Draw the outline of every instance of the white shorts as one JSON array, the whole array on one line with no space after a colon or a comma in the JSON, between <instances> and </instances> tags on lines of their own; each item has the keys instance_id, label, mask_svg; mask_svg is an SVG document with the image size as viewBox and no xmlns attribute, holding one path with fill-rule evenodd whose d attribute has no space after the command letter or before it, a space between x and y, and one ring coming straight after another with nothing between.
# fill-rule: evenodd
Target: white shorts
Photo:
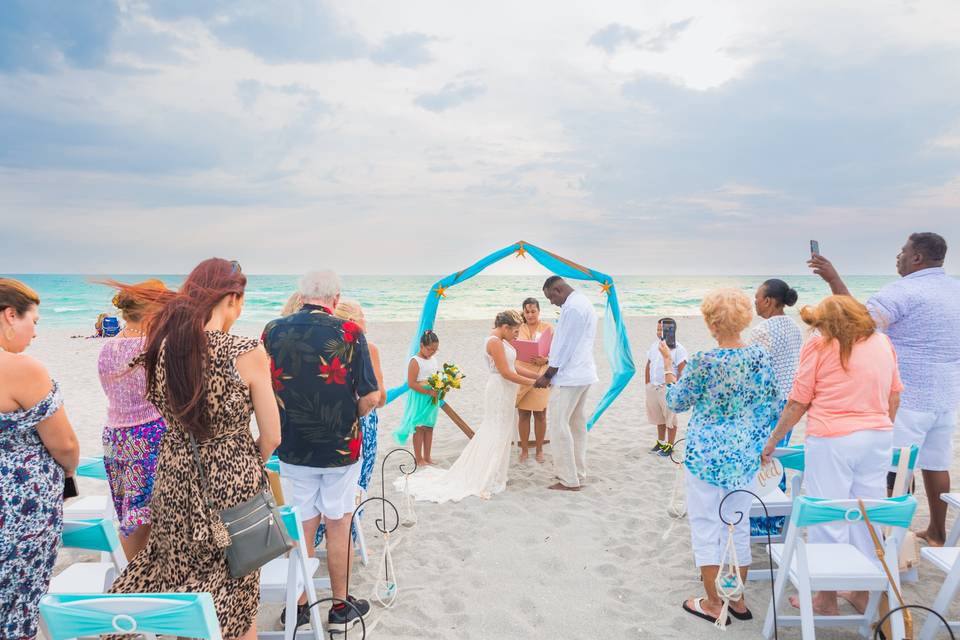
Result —
<instances>
[{"instance_id":1,"label":"white shorts","mask_svg":"<svg viewBox=\"0 0 960 640\"><path fill-rule=\"evenodd\" d=\"M284 485L288 504L297 507L303 520L307 520L323 515L326 519L335 520L351 514L357 505L358 483L362 465L361 460L349 466L329 468L320 468L287 464L281 461L279 466L281 479Z\"/></svg>"},{"instance_id":2,"label":"white shorts","mask_svg":"<svg viewBox=\"0 0 960 640\"><path fill-rule=\"evenodd\" d=\"M678 424L677 416L667 407L666 398L667 389L665 385L656 385L651 383L646 385L645 392L645 404L648 421L652 424L657 425L666 425L671 428L676 428Z\"/></svg>"},{"instance_id":3,"label":"white shorts","mask_svg":"<svg viewBox=\"0 0 960 640\"><path fill-rule=\"evenodd\" d=\"M952 438L957 419L957 412L944 412L938 413L917 411L901 408L898 412L894 423L893 444L894 448L907 447L914 444L919 446L917 465L921 470L940 471L949 471L952 460Z\"/></svg>"}]
</instances>

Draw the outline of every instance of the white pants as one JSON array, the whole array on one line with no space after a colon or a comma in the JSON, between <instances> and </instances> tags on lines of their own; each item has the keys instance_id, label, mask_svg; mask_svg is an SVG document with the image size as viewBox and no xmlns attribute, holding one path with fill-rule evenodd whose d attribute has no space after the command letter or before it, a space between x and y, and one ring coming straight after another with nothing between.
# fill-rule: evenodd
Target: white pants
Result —
<instances>
[{"instance_id":1,"label":"white pants","mask_svg":"<svg viewBox=\"0 0 960 640\"><path fill-rule=\"evenodd\" d=\"M864 430L837 437L807 437L805 443L805 465L804 482L806 494L812 497L832 499L886 499L886 478L892 455L892 430ZM846 543L854 546L875 563L879 564L871 537L864 523L854 524L835 523L808 527L808 543Z\"/></svg>"},{"instance_id":2,"label":"white pants","mask_svg":"<svg viewBox=\"0 0 960 640\"><path fill-rule=\"evenodd\" d=\"M896 417L893 433L893 444L895 448L908 447L915 444L919 447L917 465L921 470L938 471L949 471L952 461L952 438L957 420L957 412L923 412L900 408Z\"/></svg>"},{"instance_id":3,"label":"white pants","mask_svg":"<svg viewBox=\"0 0 960 640\"><path fill-rule=\"evenodd\" d=\"M719 511L720 503L731 490L725 489L701 480L685 469L687 512L696 567L709 566L717 566L731 559L724 557L729 535L728 526L721 520ZM733 523L740 519L739 523L735 524L733 534L738 564L742 566L749 566L752 560L750 544L750 533L749 514L753 498L749 493L734 493L723 503L723 515L727 522ZM754 490L753 482L745 489Z\"/></svg>"},{"instance_id":4,"label":"white pants","mask_svg":"<svg viewBox=\"0 0 960 640\"><path fill-rule=\"evenodd\" d=\"M571 387L552 387L548 407L548 427L550 435L554 472L564 486L571 487L579 487L581 482L586 479L586 461L587 437L585 405L589 385Z\"/></svg>"}]
</instances>

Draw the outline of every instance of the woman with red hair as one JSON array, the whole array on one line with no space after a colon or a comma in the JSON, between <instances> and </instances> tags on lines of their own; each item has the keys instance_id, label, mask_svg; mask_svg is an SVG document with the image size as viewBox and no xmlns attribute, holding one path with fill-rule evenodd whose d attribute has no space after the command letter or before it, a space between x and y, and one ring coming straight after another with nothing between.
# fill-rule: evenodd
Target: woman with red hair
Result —
<instances>
[{"instance_id":1,"label":"woman with red hair","mask_svg":"<svg viewBox=\"0 0 960 640\"><path fill-rule=\"evenodd\" d=\"M146 546L131 562L111 588L114 593L141 593L179 591L212 593L224 638L256 638L255 620L259 603L259 569L237 579L230 575L223 548L230 543L217 513L245 502L263 489L263 465L280 442L279 413L272 389L267 354L257 340L228 334L243 308L246 279L238 263L213 257L198 264L176 294L116 283L119 288L142 299L153 299L161 306L147 328L145 351L136 361L145 365L147 397L159 410L168 425L158 455L151 507L152 529ZM256 441L250 432L250 418L255 411L260 434ZM206 483L202 482L191 442L196 442Z\"/></svg>"}]
</instances>

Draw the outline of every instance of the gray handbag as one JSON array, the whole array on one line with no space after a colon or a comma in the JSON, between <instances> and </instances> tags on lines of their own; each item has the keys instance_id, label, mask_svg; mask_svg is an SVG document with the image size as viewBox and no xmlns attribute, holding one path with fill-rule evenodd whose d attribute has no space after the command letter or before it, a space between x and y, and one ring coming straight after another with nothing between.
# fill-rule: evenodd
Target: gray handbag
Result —
<instances>
[{"instance_id":1,"label":"gray handbag","mask_svg":"<svg viewBox=\"0 0 960 640\"><path fill-rule=\"evenodd\" d=\"M257 494L242 503L218 512L214 509L209 496L209 489L201 461L197 444L192 434L188 434L206 502L213 519L212 526L215 545L224 549L231 577L240 578L258 569L270 561L290 551L294 546L275 503L266 474L262 474L263 486Z\"/></svg>"}]
</instances>

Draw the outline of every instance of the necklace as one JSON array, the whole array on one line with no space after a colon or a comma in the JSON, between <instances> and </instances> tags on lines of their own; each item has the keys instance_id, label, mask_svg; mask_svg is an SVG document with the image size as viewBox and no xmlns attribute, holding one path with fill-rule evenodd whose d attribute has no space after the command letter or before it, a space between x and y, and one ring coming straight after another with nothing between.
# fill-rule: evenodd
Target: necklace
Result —
<instances>
[{"instance_id":1,"label":"necklace","mask_svg":"<svg viewBox=\"0 0 960 640\"><path fill-rule=\"evenodd\" d=\"M125 327L122 331L130 337L140 337L144 336L144 332L140 329L136 329Z\"/></svg>"}]
</instances>

